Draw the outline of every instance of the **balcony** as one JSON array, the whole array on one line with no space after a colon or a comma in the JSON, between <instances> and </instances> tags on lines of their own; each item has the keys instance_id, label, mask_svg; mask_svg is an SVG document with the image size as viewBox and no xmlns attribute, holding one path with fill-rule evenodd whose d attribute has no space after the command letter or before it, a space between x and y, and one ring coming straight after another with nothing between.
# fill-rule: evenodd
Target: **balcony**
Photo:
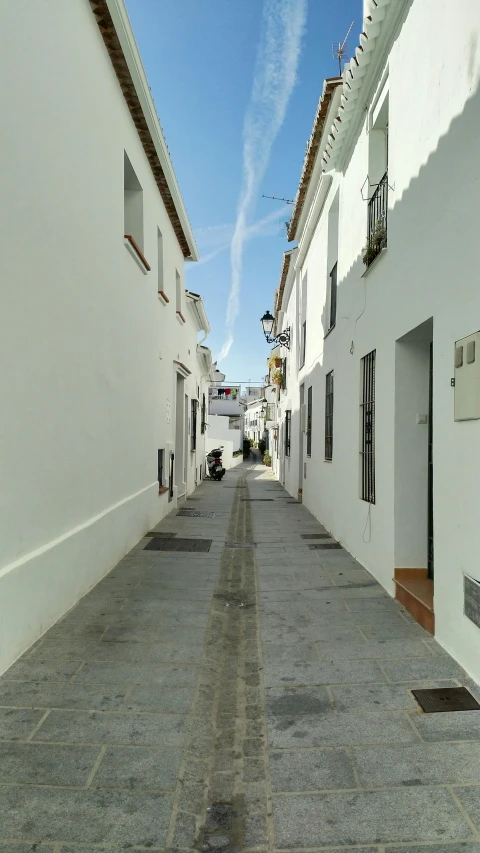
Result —
<instances>
[{"instance_id":1,"label":"balcony","mask_svg":"<svg viewBox=\"0 0 480 853\"><path fill-rule=\"evenodd\" d=\"M367 246L363 258L366 267L368 268L387 245L387 219L388 197L388 173L387 171L381 179L368 203L368 233Z\"/></svg>"}]
</instances>

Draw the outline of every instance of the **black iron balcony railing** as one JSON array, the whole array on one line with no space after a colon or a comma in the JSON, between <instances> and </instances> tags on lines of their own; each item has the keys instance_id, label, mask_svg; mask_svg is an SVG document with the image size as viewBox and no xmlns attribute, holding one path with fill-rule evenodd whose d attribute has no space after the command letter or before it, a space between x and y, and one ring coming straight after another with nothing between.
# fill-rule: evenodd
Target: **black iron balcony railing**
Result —
<instances>
[{"instance_id":1,"label":"black iron balcony railing","mask_svg":"<svg viewBox=\"0 0 480 853\"><path fill-rule=\"evenodd\" d=\"M368 204L368 240L366 250L364 256L364 262L367 268L387 245L387 219L388 197L388 173L386 172L377 186Z\"/></svg>"}]
</instances>

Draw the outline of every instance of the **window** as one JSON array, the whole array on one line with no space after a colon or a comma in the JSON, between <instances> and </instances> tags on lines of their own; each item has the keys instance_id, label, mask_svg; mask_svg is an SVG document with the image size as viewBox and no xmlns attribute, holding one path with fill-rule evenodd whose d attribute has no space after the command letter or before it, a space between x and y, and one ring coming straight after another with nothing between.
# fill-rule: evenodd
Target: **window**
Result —
<instances>
[{"instance_id":1,"label":"window","mask_svg":"<svg viewBox=\"0 0 480 853\"><path fill-rule=\"evenodd\" d=\"M206 398L204 393L202 398L201 417L201 435L205 434L206 430Z\"/></svg>"},{"instance_id":2,"label":"window","mask_svg":"<svg viewBox=\"0 0 480 853\"><path fill-rule=\"evenodd\" d=\"M300 368L304 367L305 362L306 352L306 328L307 324L305 319L302 325L301 340L300 364Z\"/></svg>"},{"instance_id":3,"label":"window","mask_svg":"<svg viewBox=\"0 0 480 853\"><path fill-rule=\"evenodd\" d=\"M330 273L330 309L329 326L329 330L335 326L336 322L337 300L337 264L336 262Z\"/></svg>"},{"instance_id":4,"label":"window","mask_svg":"<svg viewBox=\"0 0 480 853\"><path fill-rule=\"evenodd\" d=\"M306 447L307 456L311 456L312 444L312 386L309 386L307 393L307 449Z\"/></svg>"},{"instance_id":5,"label":"window","mask_svg":"<svg viewBox=\"0 0 480 853\"><path fill-rule=\"evenodd\" d=\"M285 456L290 458L291 442L291 410L286 410L285 415Z\"/></svg>"},{"instance_id":6,"label":"window","mask_svg":"<svg viewBox=\"0 0 480 853\"><path fill-rule=\"evenodd\" d=\"M163 244L163 236L160 230L161 229L157 229L157 256L158 278L158 292L165 296L164 275L164 267Z\"/></svg>"},{"instance_id":7,"label":"window","mask_svg":"<svg viewBox=\"0 0 480 853\"><path fill-rule=\"evenodd\" d=\"M287 359L286 356L283 360L282 365L282 389L286 391L287 385Z\"/></svg>"},{"instance_id":8,"label":"window","mask_svg":"<svg viewBox=\"0 0 480 853\"><path fill-rule=\"evenodd\" d=\"M124 235L133 239L140 251L143 252L144 245L143 222L143 191L135 172L125 151L124 156Z\"/></svg>"},{"instance_id":9,"label":"window","mask_svg":"<svg viewBox=\"0 0 480 853\"><path fill-rule=\"evenodd\" d=\"M159 486L161 489L164 485L164 467L165 451L162 449L158 449L158 478Z\"/></svg>"},{"instance_id":10,"label":"window","mask_svg":"<svg viewBox=\"0 0 480 853\"><path fill-rule=\"evenodd\" d=\"M198 400L192 398L191 403L191 451L196 451L197 429L197 418L198 404Z\"/></svg>"},{"instance_id":11,"label":"window","mask_svg":"<svg viewBox=\"0 0 480 853\"><path fill-rule=\"evenodd\" d=\"M333 416L334 394L334 377L333 370L326 375L325 398L325 460L331 461L333 457Z\"/></svg>"},{"instance_id":12,"label":"window","mask_svg":"<svg viewBox=\"0 0 480 853\"><path fill-rule=\"evenodd\" d=\"M361 499L374 504L375 500L375 383L376 351L374 350L363 358L361 363L362 369L362 390L361 413Z\"/></svg>"},{"instance_id":13,"label":"window","mask_svg":"<svg viewBox=\"0 0 480 853\"><path fill-rule=\"evenodd\" d=\"M369 115L369 132L368 136L369 144L368 158L369 166L368 177L369 185L368 222L367 249L364 256L364 262L367 268L387 245L388 180L388 140L389 106L388 81L384 85L382 91Z\"/></svg>"},{"instance_id":14,"label":"window","mask_svg":"<svg viewBox=\"0 0 480 853\"><path fill-rule=\"evenodd\" d=\"M181 279L179 274L176 269L176 308L177 314L181 315L183 320L182 309L183 304L182 297L182 290Z\"/></svg>"},{"instance_id":15,"label":"window","mask_svg":"<svg viewBox=\"0 0 480 853\"><path fill-rule=\"evenodd\" d=\"M326 316L328 328L326 329L327 333L335 327L337 311L337 267L339 243L339 190L336 195L330 207L328 214L328 235L327 258L327 306Z\"/></svg>"}]
</instances>

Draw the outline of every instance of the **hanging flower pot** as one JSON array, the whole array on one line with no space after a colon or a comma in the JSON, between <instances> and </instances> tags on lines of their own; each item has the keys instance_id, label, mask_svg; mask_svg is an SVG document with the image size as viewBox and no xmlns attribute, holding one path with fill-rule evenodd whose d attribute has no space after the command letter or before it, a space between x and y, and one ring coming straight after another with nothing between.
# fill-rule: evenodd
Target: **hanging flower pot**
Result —
<instances>
[{"instance_id":1,"label":"hanging flower pot","mask_svg":"<svg viewBox=\"0 0 480 853\"><path fill-rule=\"evenodd\" d=\"M281 385L283 381L283 374L281 370L277 369L274 373L272 378L274 383L277 385Z\"/></svg>"}]
</instances>

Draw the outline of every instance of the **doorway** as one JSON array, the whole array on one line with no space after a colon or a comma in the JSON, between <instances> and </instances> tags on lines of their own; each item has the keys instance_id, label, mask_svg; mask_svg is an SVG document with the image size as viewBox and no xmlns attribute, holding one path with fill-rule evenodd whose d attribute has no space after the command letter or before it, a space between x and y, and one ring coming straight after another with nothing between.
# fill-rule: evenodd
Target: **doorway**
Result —
<instances>
[{"instance_id":1,"label":"doorway","mask_svg":"<svg viewBox=\"0 0 480 853\"><path fill-rule=\"evenodd\" d=\"M304 464L304 436L306 428L306 416L305 393L305 388L304 384L300 384L300 407L299 430L299 442L298 440L299 454L298 463L299 467L298 474L298 499L301 500L303 496Z\"/></svg>"},{"instance_id":2,"label":"doorway","mask_svg":"<svg viewBox=\"0 0 480 853\"><path fill-rule=\"evenodd\" d=\"M184 478L185 472L185 399L184 388L185 380L178 372L176 375L176 399L175 422L175 460L174 458L175 474L174 479L178 498L186 493L186 482Z\"/></svg>"},{"instance_id":3,"label":"doorway","mask_svg":"<svg viewBox=\"0 0 480 853\"><path fill-rule=\"evenodd\" d=\"M429 353L429 380L428 403L428 500L427 504L428 518L428 544L427 567L427 577L432 580L434 576L434 536L433 513L433 342L430 342Z\"/></svg>"}]
</instances>

